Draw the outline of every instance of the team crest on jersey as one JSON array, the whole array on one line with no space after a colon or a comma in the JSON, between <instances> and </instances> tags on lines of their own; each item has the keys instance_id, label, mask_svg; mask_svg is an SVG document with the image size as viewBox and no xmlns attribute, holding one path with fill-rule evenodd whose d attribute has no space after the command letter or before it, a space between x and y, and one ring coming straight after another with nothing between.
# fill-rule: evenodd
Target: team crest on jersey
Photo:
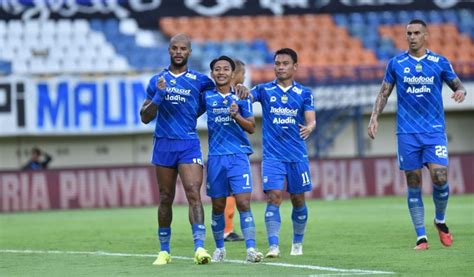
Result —
<instances>
[{"instance_id":1,"label":"team crest on jersey","mask_svg":"<svg viewBox=\"0 0 474 277\"><path fill-rule=\"evenodd\" d=\"M276 97L275 96L271 96L270 98L270 102L276 102Z\"/></svg>"},{"instance_id":2,"label":"team crest on jersey","mask_svg":"<svg viewBox=\"0 0 474 277\"><path fill-rule=\"evenodd\" d=\"M423 69L421 64L416 64L415 69L417 72L421 72L422 70Z\"/></svg>"},{"instance_id":3,"label":"team crest on jersey","mask_svg":"<svg viewBox=\"0 0 474 277\"><path fill-rule=\"evenodd\" d=\"M284 94L281 98L282 103L286 104L288 101L288 96Z\"/></svg>"},{"instance_id":4,"label":"team crest on jersey","mask_svg":"<svg viewBox=\"0 0 474 277\"><path fill-rule=\"evenodd\" d=\"M410 73L410 68L409 67L405 67L404 69L404 73Z\"/></svg>"},{"instance_id":5,"label":"team crest on jersey","mask_svg":"<svg viewBox=\"0 0 474 277\"><path fill-rule=\"evenodd\" d=\"M197 76L193 74L188 72L188 73L185 74L185 77L195 80L196 80Z\"/></svg>"},{"instance_id":6,"label":"team crest on jersey","mask_svg":"<svg viewBox=\"0 0 474 277\"><path fill-rule=\"evenodd\" d=\"M293 87L292 90L293 91L299 95L302 93L302 89L295 87Z\"/></svg>"}]
</instances>

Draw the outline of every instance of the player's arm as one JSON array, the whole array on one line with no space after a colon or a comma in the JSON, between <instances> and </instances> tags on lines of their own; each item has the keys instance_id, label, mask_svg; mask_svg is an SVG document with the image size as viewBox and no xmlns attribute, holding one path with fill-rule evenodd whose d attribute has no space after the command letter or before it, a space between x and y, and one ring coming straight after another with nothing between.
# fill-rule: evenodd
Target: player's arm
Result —
<instances>
[{"instance_id":1,"label":"player's arm","mask_svg":"<svg viewBox=\"0 0 474 277\"><path fill-rule=\"evenodd\" d=\"M304 114L305 118L305 125L299 124L300 133L300 137L306 140L315 129L316 125L315 115L315 111L313 110L306 110Z\"/></svg>"},{"instance_id":2,"label":"player's arm","mask_svg":"<svg viewBox=\"0 0 474 277\"><path fill-rule=\"evenodd\" d=\"M467 92L461 81L458 77L457 77L452 80L448 81L447 82L448 86L450 87L453 92L452 96L450 97L453 99L458 103L460 103L464 101L465 97L467 94Z\"/></svg>"},{"instance_id":3,"label":"player's arm","mask_svg":"<svg viewBox=\"0 0 474 277\"><path fill-rule=\"evenodd\" d=\"M47 168L48 164L52 161L52 157L47 153L43 152L44 157L44 161L42 162L41 163L41 164L43 168Z\"/></svg>"},{"instance_id":4,"label":"player's arm","mask_svg":"<svg viewBox=\"0 0 474 277\"><path fill-rule=\"evenodd\" d=\"M389 83L384 80L382 83L382 86L378 95L375 102L372 113L369 123L368 130L368 135L373 139L375 139L376 131L377 133L378 123L378 117L382 112L386 105L389 97L394 87L394 84Z\"/></svg>"},{"instance_id":5,"label":"player's arm","mask_svg":"<svg viewBox=\"0 0 474 277\"><path fill-rule=\"evenodd\" d=\"M150 122L156 117L159 106L164 99L166 95L166 91L164 90L166 86L166 82L162 76L156 83L156 87L152 87L152 84L150 83L146 93L150 94L150 91L154 91L154 96L150 99L146 99L142 105L140 112L141 121L146 124Z\"/></svg>"},{"instance_id":6,"label":"player's arm","mask_svg":"<svg viewBox=\"0 0 474 277\"><path fill-rule=\"evenodd\" d=\"M237 125L238 123L247 133L252 134L255 132L255 120L253 116L247 117L243 117L242 115L239 111L239 107L236 102L233 102L230 107L230 116L236 121Z\"/></svg>"}]
</instances>

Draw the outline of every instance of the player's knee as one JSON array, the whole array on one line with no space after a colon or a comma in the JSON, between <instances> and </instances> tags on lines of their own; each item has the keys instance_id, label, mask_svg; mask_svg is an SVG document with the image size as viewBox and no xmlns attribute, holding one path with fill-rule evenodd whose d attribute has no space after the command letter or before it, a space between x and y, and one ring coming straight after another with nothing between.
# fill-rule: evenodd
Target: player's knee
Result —
<instances>
[{"instance_id":1,"label":"player's knee","mask_svg":"<svg viewBox=\"0 0 474 277\"><path fill-rule=\"evenodd\" d=\"M170 193L165 193L161 192L160 195L160 205L165 205L169 206L172 205L174 198L174 196Z\"/></svg>"},{"instance_id":2,"label":"player's knee","mask_svg":"<svg viewBox=\"0 0 474 277\"><path fill-rule=\"evenodd\" d=\"M267 199L267 203L269 203L273 205L279 206L281 204L282 200L282 194L274 191L269 191L266 193Z\"/></svg>"},{"instance_id":3,"label":"player's knee","mask_svg":"<svg viewBox=\"0 0 474 277\"><path fill-rule=\"evenodd\" d=\"M293 206L296 207L301 207L305 205L305 203L304 194L300 195L291 195L291 201Z\"/></svg>"},{"instance_id":4,"label":"player's knee","mask_svg":"<svg viewBox=\"0 0 474 277\"><path fill-rule=\"evenodd\" d=\"M408 187L417 188L421 186L421 177L419 173L415 171L406 171L405 173Z\"/></svg>"},{"instance_id":5,"label":"player's knee","mask_svg":"<svg viewBox=\"0 0 474 277\"><path fill-rule=\"evenodd\" d=\"M446 184L447 182L447 168L436 168L432 169L431 173L433 181L434 184L438 186L442 186Z\"/></svg>"},{"instance_id":6,"label":"player's knee","mask_svg":"<svg viewBox=\"0 0 474 277\"><path fill-rule=\"evenodd\" d=\"M239 211L240 212L245 212L249 210L250 210L250 199L241 199L243 200L239 200L236 204L237 204L237 208Z\"/></svg>"}]
</instances>

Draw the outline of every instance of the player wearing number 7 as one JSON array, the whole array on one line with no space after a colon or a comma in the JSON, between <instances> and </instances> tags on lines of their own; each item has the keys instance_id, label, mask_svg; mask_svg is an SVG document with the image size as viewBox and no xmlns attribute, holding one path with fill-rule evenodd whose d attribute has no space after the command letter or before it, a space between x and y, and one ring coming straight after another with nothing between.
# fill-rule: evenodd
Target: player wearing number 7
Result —
<instances>
[{"instance_id":1,"label":"player wearing number 7","mask_svg":"<svg viewBox=\"0 0 474 277\"><path fill-rule=\"evenodd\" d=\"M252 105L249 98L240 100L232 89L231 82L234 76L235 64L233 60L225 55L213 60L210 65L212 77L216 84L216 88L205 92L201 101L201 111L206 111L209 136L209 155L207 165L207 193L212 199L212 229L216 245L216 249L211 260L219 263L225 259L226 253L224 242L225 219L224 212L226 204L226 198L230 195L234 195L240 216L241 227L246 247L246 261L255 263L262 260L263 254L256 250L255 237L255 224L250 207L252 184L249 156L253 151L250 143L245 132L252 134L255 129L255 121L253 116Z\"/></svg>"},{"instance_id":2,"label":"player wearing number 7","mask_svg":"<svg viewBox=\"0 0 474 277\"><path fill-rule=\"evenodd\" d=\"M398 157L400 169L405 171L408 188L408 195L407 200L410 214L417 236L416 250L428 250L428 240L426 234L424 222L424 209L421 186L422 182L421 170L423 165L428 166L433 184L433 199L435 207L435 216L434 223L442 244L447 247L451 246L453 238L445 222L445 215L449 194L449 186L447 181L448 169L448 156L442 93L442 85L444 80L454 92L451 98L460 103L464 101L466 90L454 72L452 67L446 58L428 50L425 45L428 35L427 24L421 20L413 20L406 26L406 38L409 46L409 50L391 59L387 67L381 90L376 100L368 128L368 135L374 140L377 131L378 123L378 117L382 112L395 85L397 89L398 108L397 118Z\"/></svg>"},{"instance_id":3,"label":"player wearing number 7","mask_svg":"<svg viewBox=\"0 0 474 277\"><path fill-rule=\"evenodd\" d=\"M285 178L287 182L287 190L290 194L293 207L291 218L293 222L293 237L291 255L303 255L302 243L308 216L304 193L312 190L312 185L307 152L305 141L316 127L314 102L311 90L294 81L294 76L297 69L297 53L293 50L286 47L277 51L274 56L274 67L276 79L271 82L257 85L251 91L252 99L261 103L263 116L263 153L262 170L263 188L267 197L267 207L265 213L265 218L269 247L266 257L273 258L280 256L279 241L279 234L281 223L279 208L282 201Z\"/></svg>"}]
</instances>

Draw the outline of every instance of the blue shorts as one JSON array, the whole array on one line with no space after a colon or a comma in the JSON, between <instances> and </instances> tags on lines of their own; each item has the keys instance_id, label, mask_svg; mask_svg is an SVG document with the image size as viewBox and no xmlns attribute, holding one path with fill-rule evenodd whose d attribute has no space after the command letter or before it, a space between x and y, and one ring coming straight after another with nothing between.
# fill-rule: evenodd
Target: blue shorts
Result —
<instances>
[{"instance_id":1,"label":"blue shorts","mask_svg":"<svg viewBox=\"0 0 474 277\"><path fill-rule=\"evenodd\" d=\"M248 154L232 154L230 155L215 155L209 156L207 164L207 195L213 198L217 198L226 197L232 194L251 193L252 191L252 178Z\"/></svg>"},{"instance_id":2,"label":"blue shorts","mask_svg":"<svg viewBox=\"0 0 474 277\"><path fill-rule=\"evenodd\" d=\"M312 190L312 185L311 176L309 168L309 162L285 162L273 160L263 160L262 165L262 171L263 189L264 191L271 190L283 190L284 188L285 176L287 181L287 191L292 194L300 194Z\"/></svg>"},{"instance_id":3,"label":"blue shorts","mask_svg":"<svg viewBox=\"0 0 474 277\"><path fill-rule=\"evenodd\" d=\"M412 170L421 169L423 165L432 164L436 164L446 166L448 166L448 154L446 134L444 133L414 133L412 134L398 134L398 156L399 166L401 170Z\"/></svg>"},{"instance_id":4,"label":"blue shorts","mask_svg":"<svg viewBox=\"0 0 474 277\"><path fill-rule=\"evenodd\" d=\"M184 140L164 138L154 138L154 144L152 160L152 164L159 166L172 167L176 167L180 164L198 164L202 166L203 164L202 154L199 140L197 139Z\"/></svg>"}]
</instances>

